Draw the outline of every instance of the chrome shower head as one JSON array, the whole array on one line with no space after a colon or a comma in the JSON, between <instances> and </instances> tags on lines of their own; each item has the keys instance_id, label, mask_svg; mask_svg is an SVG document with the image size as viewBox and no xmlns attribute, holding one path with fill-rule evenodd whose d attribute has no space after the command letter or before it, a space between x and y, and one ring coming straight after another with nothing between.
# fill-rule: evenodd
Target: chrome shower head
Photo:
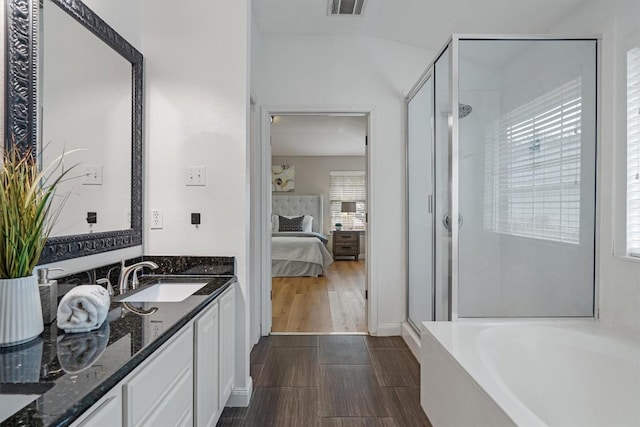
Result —
<instances>
[{"instance_id":1,"label":"chrome shower head","mask_svg":"<svg viewBox=\"0 0 640 427\"><path fill-rule=\"evenodd\" d=\"M458 108L459 106L459 117L460 119L465 117L469 115L472 111L472 107L470 105L466 104L459 103Z\"/></svg>"}]
</instances>

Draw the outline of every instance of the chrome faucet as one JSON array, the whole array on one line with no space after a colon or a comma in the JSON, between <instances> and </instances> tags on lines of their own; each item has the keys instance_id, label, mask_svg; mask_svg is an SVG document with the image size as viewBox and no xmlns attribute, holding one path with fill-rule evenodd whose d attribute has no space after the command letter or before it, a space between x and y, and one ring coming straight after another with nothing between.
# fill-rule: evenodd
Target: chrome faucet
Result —
<instances>
[{"instance_id":1,"label":"chrome faucet","mask_svg":"<svg viewBox=\"0 0 640 427\"><path fill-rule=\"evenodd\" d=\"M143 261L130 265L132 266L124 267L124 260L122 263L121 272L119 277L118 284L119 293L122 294L128 290L128 283L129 277L133 272L135 279L132 285L132 289L136 288L138 284L137 279L137 271L144 267L148 267L152 269L158 268L157 264L151 261Z\"/></svg>"}]
</instances>

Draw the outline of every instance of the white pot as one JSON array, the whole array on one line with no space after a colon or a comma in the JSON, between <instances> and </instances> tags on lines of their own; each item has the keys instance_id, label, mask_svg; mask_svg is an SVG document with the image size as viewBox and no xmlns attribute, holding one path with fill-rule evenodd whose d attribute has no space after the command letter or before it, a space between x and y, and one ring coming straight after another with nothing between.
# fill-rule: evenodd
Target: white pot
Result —
<instances>
[{"instance_id":1,"label":"white pot","mask_svg":"<svg viewBox=\"0 0 640 427\"><path fill-rule=\"evenodd\" d=\"M27 277L11 279L0 279L0 346L10 346L28 342L41 334L44 329L41 304L36 275Z\"/></svg>"}]
</instances>

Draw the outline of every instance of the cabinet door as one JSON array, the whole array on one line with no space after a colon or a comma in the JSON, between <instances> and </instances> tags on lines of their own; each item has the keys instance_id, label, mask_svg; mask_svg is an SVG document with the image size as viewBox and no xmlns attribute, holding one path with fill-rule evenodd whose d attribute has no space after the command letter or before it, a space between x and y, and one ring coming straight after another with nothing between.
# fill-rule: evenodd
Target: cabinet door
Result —
<instances>
[{"instance_id":1,"label":"cabinet door","mask_svg":"<svg viewBox=\"0 0 640 427\"><path fill-rule=\"evenodd\" d=\"M193 408L193 325L188 325L172 339L155 352L155 354L131 375L127 378L124 386L127 408L127 426L152 425L157 420L162 420L164 425L175 425L187 406L191 412Z\"/></svg>"},{"instance_id":2,"label":"cabinet door","mask_svg":"<svg viewBox=\"0 0 640 427\"><path fill-rule=\"evenodd\" d=\"M78 420L71 425L74 427L83 427L87 426L98 427L115 427L124 425L123 424L122 386L119 384L110 391L97 402Z\"/></svg>"},{"instance_id":3,"label":"cabinet door","mask_svg":"<svg viewBox=\"0 0 640 427\"><path fill-rule=\"evenodd\" d=\"M196 369L195 382L196 397L195 402L195 418L197 427L209 426L214 427L220 415L219 386L219 309L218 302L214 302L195 322L196 333L195 354L195 365Z\"/></svg>"},{"instance_id":4,"label":"cabinet door","mask_svg":"<svg viewBox=\"0 0 640 427\"><path fill-rule=\"evenodd\" d=\"M147 427L174 426L193 425L192 421L193 407L192 395L193 389L192 369L185 369L179 375L177 381L170 385L169 392L157 405L153 407L151 415L142 422L134 424L136 426ZM156 375L161 374L156 371Z\"/></svg>"},{"instance_id":5,"label":"cabinet door","mask_svg":"<svg viewBox=\"0 0 640 427\"><path fill-rule=\"evenodd\" d=\"M224 408L232 390L234 381L235 355L235 288L233 285L220 297L220 372L219 376L220 380L220 407Z\"/></svg>"}]
</instances>

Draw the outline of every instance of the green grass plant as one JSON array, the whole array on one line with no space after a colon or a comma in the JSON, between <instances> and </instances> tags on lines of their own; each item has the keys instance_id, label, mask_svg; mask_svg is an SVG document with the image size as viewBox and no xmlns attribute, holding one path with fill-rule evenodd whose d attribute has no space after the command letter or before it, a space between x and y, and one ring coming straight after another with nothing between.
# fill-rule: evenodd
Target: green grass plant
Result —
<instances>
[{"instance_id":1,"label":"green grass plant","mask_svg":"<svg viewBox=\"0 0 640 427\"><path fill-rule=\"evenodd\" d=\"M68 196L63 196L61 203L52 205L57 187L63 179L76 165L66 168L64 162L65 152L40 171L37 157L32 151L21 149L14 143L11 148L5 149L3 155L3 161L0 167L0 279L20 278L30 276L38 262L50 233Z\"/></svg>"}]
</instances>

